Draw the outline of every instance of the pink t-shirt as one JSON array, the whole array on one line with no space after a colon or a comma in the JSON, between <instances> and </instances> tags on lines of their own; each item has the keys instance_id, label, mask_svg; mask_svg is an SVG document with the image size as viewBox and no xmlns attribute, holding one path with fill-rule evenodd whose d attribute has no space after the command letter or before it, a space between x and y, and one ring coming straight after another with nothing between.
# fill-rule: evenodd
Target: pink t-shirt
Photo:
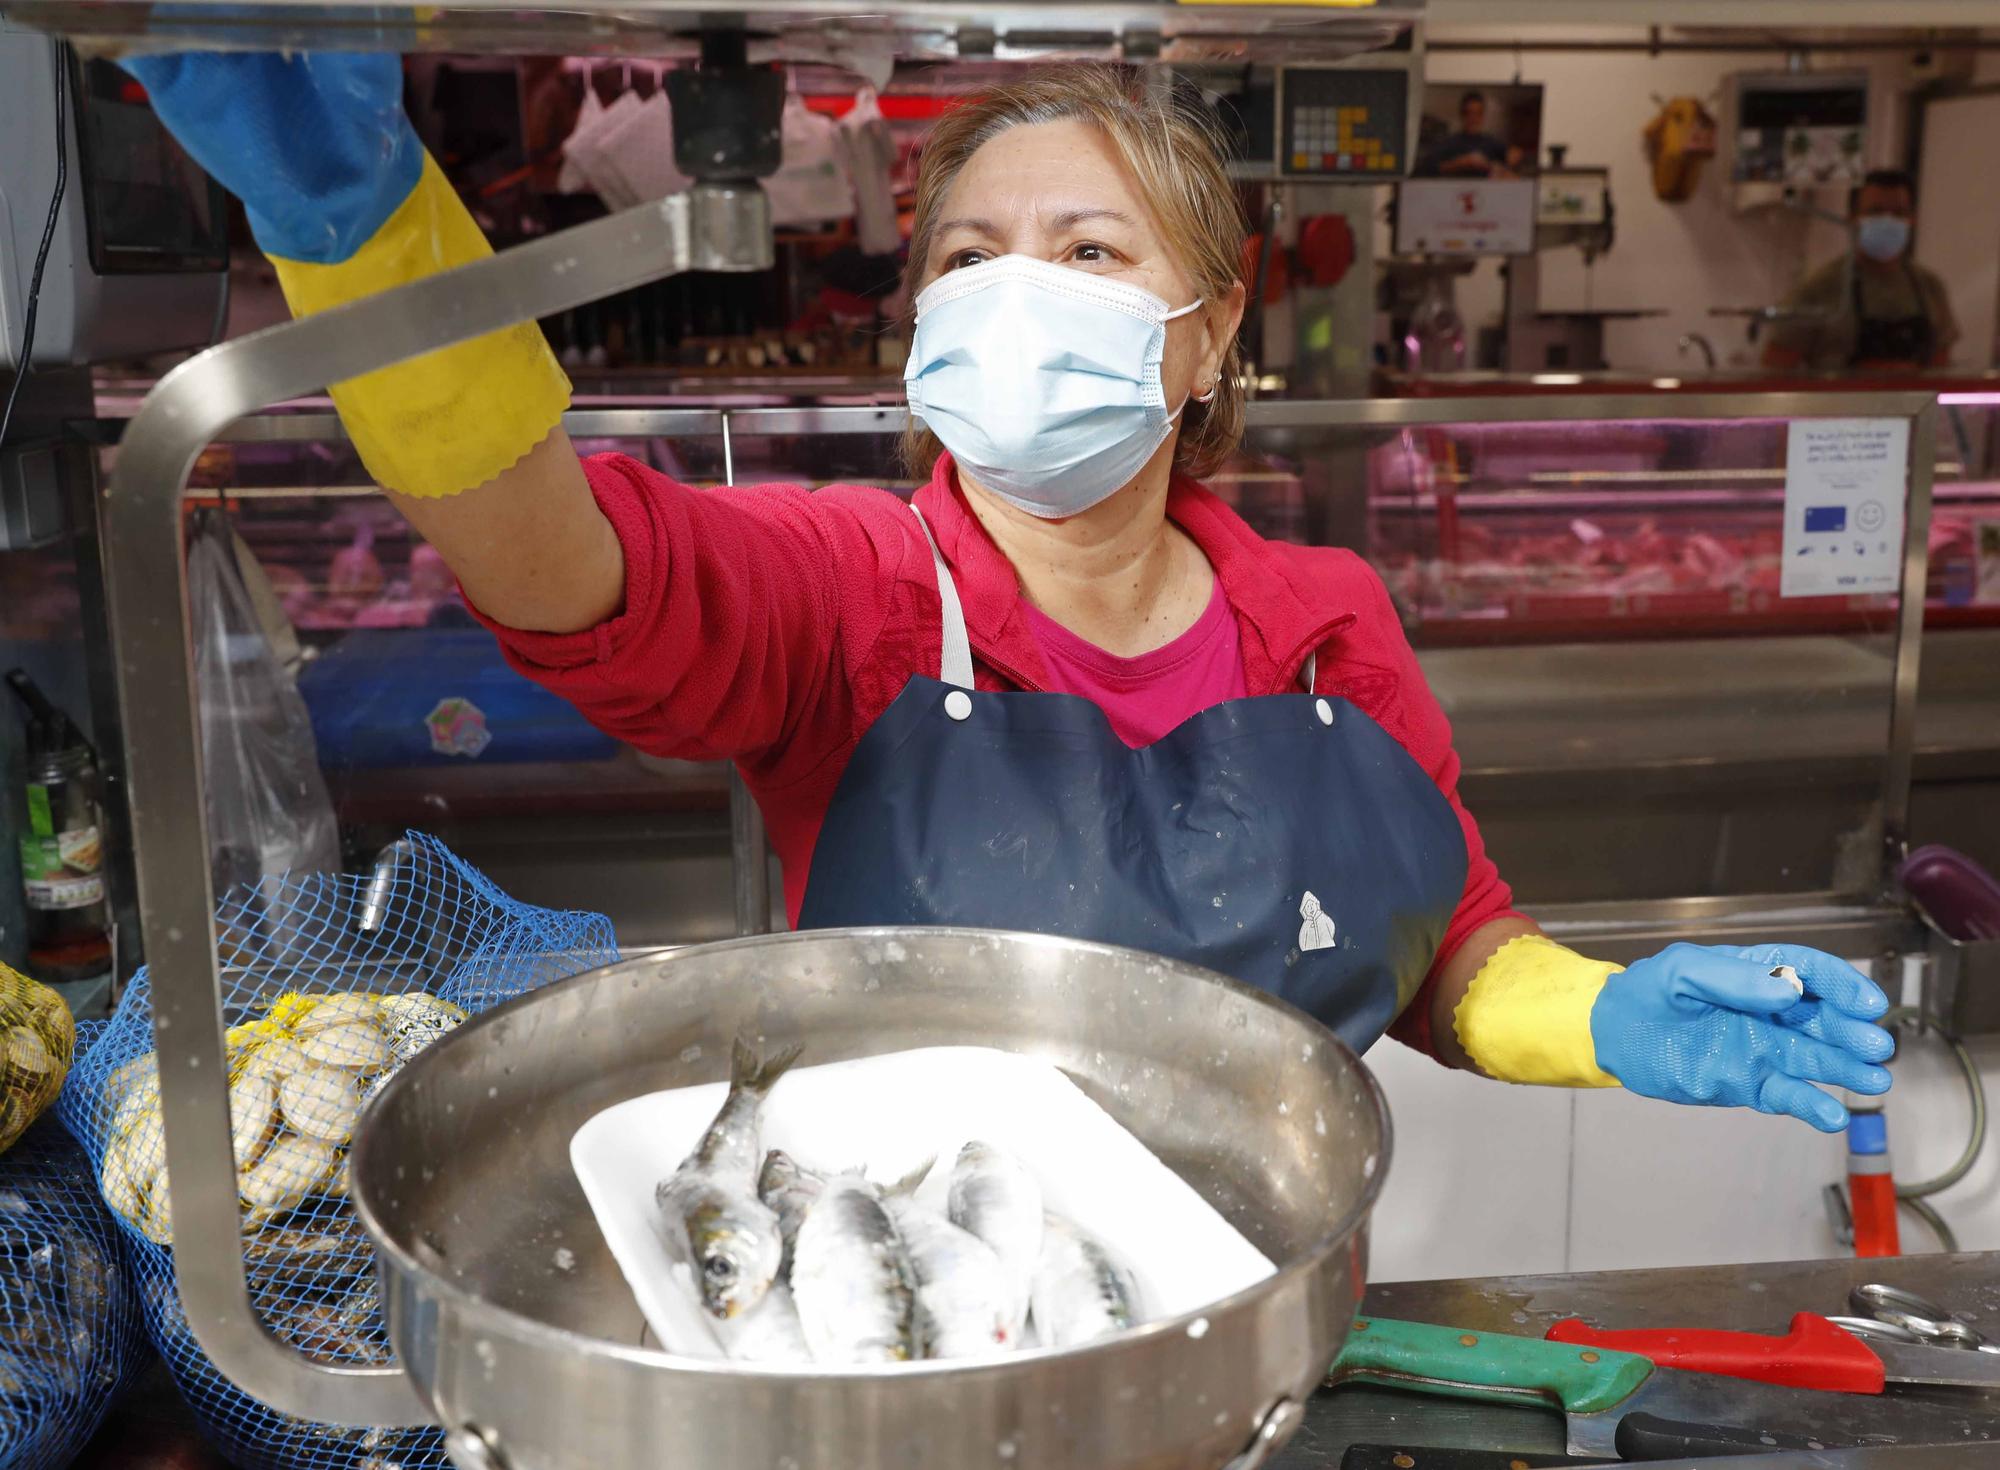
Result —
<instances>
[{"instance_id":1,"label":"pink t-shirt","mask_svg":"<svg viewBox=\"0 0 2000 1470\"><path fill-rule=\"evenodd\" d=\"M1023 604L1033 636L1048 668L1050 690L1083 696L1102 708L1119 738L1134 748L1152 743L1191 716L1218 703L1247 696L1237 622L1217 580L1207 607L1190 629L1157 650L1132 658L1116 656L1082 639L1030 605Z\"/></svg>"}]
</instances>

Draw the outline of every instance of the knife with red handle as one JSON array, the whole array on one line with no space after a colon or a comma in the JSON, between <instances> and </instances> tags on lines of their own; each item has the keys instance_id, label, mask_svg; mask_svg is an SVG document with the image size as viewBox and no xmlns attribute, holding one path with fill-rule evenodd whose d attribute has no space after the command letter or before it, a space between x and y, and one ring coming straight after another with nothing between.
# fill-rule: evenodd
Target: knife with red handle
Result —
<instances>
[{"instance_id":1,"label":"knife with red handle","mask_svg":"<svg viewBox=\"0 0 2000 1470\"><path fill-rule=\"evenodd\" d=\"M1878 1395L1887 1382L1932 1384L2000 1392L2000 1355L1861 1337L1816 1314L1798 1313L1784 1336L1706 1329L1596 1329L1576 1318L1557 1322L1546 1337L1562 1343L1621 1351L1647 1358L1659 1366L1757 1381L1779 1386Z\"/></svg>"}]
</instances>

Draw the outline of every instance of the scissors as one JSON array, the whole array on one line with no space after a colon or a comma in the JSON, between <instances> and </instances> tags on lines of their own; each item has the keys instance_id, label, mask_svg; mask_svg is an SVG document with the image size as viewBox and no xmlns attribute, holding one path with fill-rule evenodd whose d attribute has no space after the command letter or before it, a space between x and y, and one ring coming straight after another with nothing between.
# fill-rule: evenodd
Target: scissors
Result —
<instances>
[{"instance_id":1,"label":"scissors","mask_svg":"<svg viewBox=\"0 0 2000 1470\"><path fill-rule=\"evenodd\" d=\"M1982 1333L1927 1298L1892 1286L1871 1283L1855 1286L1849 1294L1849 1306L1859 1315L1831 1317L1833 1323L1861 1337L2000 1355L2000 1344L1990 1343Z\"/></svg>"}]
</instances>

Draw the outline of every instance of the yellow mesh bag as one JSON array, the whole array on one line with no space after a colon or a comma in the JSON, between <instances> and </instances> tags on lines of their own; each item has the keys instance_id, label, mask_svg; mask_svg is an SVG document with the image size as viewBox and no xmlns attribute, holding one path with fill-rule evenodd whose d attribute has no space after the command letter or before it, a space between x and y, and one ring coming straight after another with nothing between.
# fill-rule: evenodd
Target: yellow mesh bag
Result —
<instances>
[{"instance_id":1,"label":"yellow mesh bag","mask_svg":"<svg viewBox=\"0 0 2000 1470\"><path fill-rule=\"evenodd\" d=\"M69 1068L74 1053L74 1025L66 1003L51 989L0 963L0 1152L5 1152L56 1097Z\"/></svg>"}]
</instances>

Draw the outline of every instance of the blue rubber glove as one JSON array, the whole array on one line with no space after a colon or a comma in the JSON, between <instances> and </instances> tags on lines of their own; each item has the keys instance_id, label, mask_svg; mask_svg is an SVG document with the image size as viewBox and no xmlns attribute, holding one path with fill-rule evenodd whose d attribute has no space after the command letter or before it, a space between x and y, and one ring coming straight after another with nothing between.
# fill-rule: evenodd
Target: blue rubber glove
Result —
<instances>
[{"instance_id":1,"label":"blue rubber glove","mask_svg":"<svg viewBox=\"0 0 2000 1470\"><path fill-rule=\"evenodd\" d=\"M1892 1036L1873 1022L1888 1009L1884 992L1851 966L1820 951L1795 946L1707 947L1678 943L1609 977L1591 1009L1590 1028L1598 1065L1631 1091L1676 1103L1747 1107L1795 1116L1826 1132L1839 1132L1849 1121L1845 1106L1813 1083L1874 1095L1889 1090L1891 1074L1879 1065L1895 1050ZM1780 964L1795 969L1806 989L1802 997L1788 980L1771 973Z\"/></svg>"},{"instance_id":2,"label":"blue rubber glove","mask_svg":"<svg viewBox=\"0 0 2000 1470\"><path fill-rule=\"evenodd\" d=\"M223 187L243 201L258 245L268 254L302 262L333 264L348 260L411 194L422 172L424 153L402 107L402 70L397 56L379 53L260 54L242 53L131 55L120 64L143 85L162 124Z\"/></svg>"}]
</instances>

